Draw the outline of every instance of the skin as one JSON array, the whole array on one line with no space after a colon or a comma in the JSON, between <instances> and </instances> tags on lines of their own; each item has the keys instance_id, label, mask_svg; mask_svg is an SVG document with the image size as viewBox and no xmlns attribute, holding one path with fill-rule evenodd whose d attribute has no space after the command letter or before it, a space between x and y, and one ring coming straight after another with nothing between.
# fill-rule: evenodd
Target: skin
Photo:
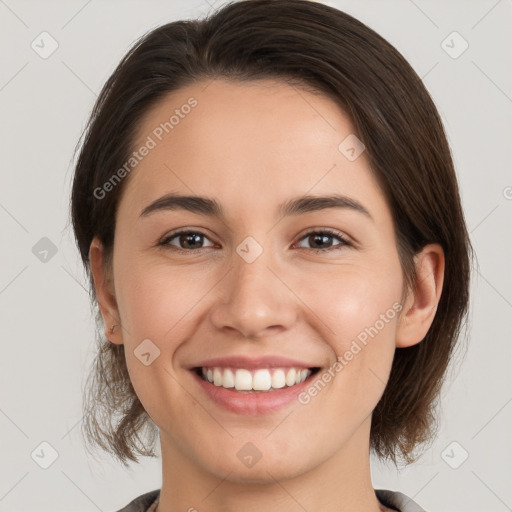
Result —
<instances>
[{"instance_id":1,"label":"skin","mask_svg":"<svg viewBox=\"0 0 512 512\"><path fill-rule=\"evenodd\" d=\"M131 171L117 211L112 270L105 267L101 243L95 238L90 247L90 258L98 299L110 341L125 345L126 359L133 385L144 407L160 429L163 467L163 480L158 512L196 509L202 512L238 511L272 511L373 512L390 510L378 502L371 482L369 452L371 414L384 392L396 347L407 347L421 342L432 322L442 289L444 262L442 249L436 244L427 245L415 259L418 277L415 293L406 288L398 255L392 216L385 198L373 176L365 153L351 162L337 149L341 141L356 131L347 115L329 98L274 81L263 80L241 84L218 79L191 85L164 98L143 118L135 147L139 147L159 124L193 95L199 104ZM247 417L220 408L203 393L185 367L199 360L218 356L270 354L301 358L327 368L346 352L357 335L398 302L404 307L306 406L295 401L275 413ZM227 213L223 220L182 210L160 211L140 218L141 209L167 192L214 197ZM285 201L300 195L327 195L335 192L359 201L372 217L350 209L329 209L286 217L278 216L277 206ZM181 227L206 235L185 254L172 251L172 247L187 250L187 241L176 237L164 248L157 243ZM136 358L133 351L147 337L160 349L160 356L147 367ZM251 264L240 257L235 249L249 235L263 247L263 253ZM251 441L263 455L250 469L240 462L236 453ZM316 242L304 234L324 228L340 231L353 245L342 245L336 237ZM329 252L315 253L314 248L331 247ZM113 323L118 325L112 334L108 329Z\"/></svg>"}]
</instances>

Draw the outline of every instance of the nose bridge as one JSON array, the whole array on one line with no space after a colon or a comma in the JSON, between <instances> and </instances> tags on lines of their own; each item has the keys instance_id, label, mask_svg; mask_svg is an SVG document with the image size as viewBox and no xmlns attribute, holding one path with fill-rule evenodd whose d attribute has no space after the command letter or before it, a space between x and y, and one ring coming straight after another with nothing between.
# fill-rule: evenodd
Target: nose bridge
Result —
<instances>
[{"instance_id":1,"label":"nose bridge","mask_svg":"<svg viewBox=\"0 0 512 512\"><path fill-rule=\"evenodd\" d=\"M275 275L276 271L271 271L276 267L274 255L269 247L265 247L252 237L247 237L236 247L232 257L232 270L228 273L222 293L223 297L217 305L212 318L217 328L230 327L237 330L246 337L256 337L262 334L268 327L278 327L287 328L293 325L295 316L293 296L282 282Z\"/></svg>"},{"instance_id":2,"label":"nose bridge","mask_svg":"<svg viewBox=\"0 0 512 512\"><path fill-rule=\"evenodd\" d=\"M267 245L266 249L251 237L249 237L238 245L232 259L233 268L232 277L232 293L238 295L240 299L247 294L264 294L269 292L270 286L269 281L274 277L272 273L269 269L273 264L273 256Z\"/></svg>"}]
</instances>

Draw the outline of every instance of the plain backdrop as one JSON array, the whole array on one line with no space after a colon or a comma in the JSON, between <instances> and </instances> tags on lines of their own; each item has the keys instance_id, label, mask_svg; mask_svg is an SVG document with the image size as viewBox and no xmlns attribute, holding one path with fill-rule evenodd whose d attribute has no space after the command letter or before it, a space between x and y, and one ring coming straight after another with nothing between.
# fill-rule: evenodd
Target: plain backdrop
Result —
<instances>
[{"instance_id":1,"label":"plain backdrop","mask_svg":"<svg viewBox=\"0 0 512 512\"><path fill-rule=\"evenodd\" d=\"M1 258L0 277L0 511L115 511L141 493L161 487L160 459L145 459L127 470L107 456L97 461L85 452L80 434L82 388L94 350L94 323L91 316L85 276L74 244L68 216L69 194L73 171L72 153L100 88L133 42L146 31L170 21L201 16L222 4L222 0L123 1L79 0L54 1L0 0L0 144L0 252ZM395 0L341 0L327 3L353 15L384 36L401 51L424 81L439 109L449 137L460 182L467 223L480 265L473 279L467 356L451 369L442 396L439 437L421 461L399 472L372 459L373 487L400 490L434 512L512 511L512 387L511 383L512 327L511 221L512 207L511 141L512 87L511 0Z\"/></svg>"}]
</instances>

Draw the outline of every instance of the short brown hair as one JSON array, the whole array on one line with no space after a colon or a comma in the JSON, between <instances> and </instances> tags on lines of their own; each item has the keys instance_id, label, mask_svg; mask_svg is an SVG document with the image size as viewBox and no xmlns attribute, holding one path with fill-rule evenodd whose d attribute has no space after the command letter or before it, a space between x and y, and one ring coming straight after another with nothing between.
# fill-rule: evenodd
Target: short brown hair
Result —
<instances>
[{"instance_id":1,"label":"short brown hair","mask_svg":"<svg viewBox=\"0 0 512 512\"><path fill-rule=\"evenodd\" d=\"M445 280L437 312L426 338L414 346L396 349L388 385L372 414L370 446L380 458L391 458L396 465L398 456L411 464L415 447L433 439L437 427L435 407L468 307L471 251L450 150L439 114L420 78L396 49L366 25L335 8L305 0L248 0L229 3L204 19L171 22L144 35L123 58L102 89L81 140L72 190L71 211L76 241L90 280L92 306L97 306L88 253L93 236L98 236L104 247L108 266L112 252L116 209L127 177L101 200L93 194L122 166L132 151L136 129L143 115L164 96L194 82L219 78L242 81L270 78L323 93L339 104L350 117L364 145L373 172L383 190L392 213L403 272L409 284L415 283L413 256L429 243L440 243L445 253ZM136 455L152 455L157 430L134 391L125 365L124 346L110 343L98 330L99 349L85 391L83 432L88 440L117 456L124 463L138 460Z\"/></svg>"}]
</instances>

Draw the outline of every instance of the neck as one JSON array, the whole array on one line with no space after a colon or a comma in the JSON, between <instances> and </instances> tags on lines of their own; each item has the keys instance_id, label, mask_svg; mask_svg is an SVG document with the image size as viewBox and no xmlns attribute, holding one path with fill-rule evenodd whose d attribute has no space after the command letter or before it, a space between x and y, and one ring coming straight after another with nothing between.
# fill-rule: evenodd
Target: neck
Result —
<instances>
[{"instance_id":1,"label":"neck","mask_svg":"<svg viewBox=\"0 0 512 512\"><path fill-rule=\"evenodd\" d=\"M355 433L349 441L330 457L315 467L300 472L293 477L277 476L275 468L266 468L266 477L256 483L248 483L237 478L234 471L224 475L216 475L200 466L183 452L170 437L161 430L161 438L163 469L163 480L157 512L235 512L241 510L245 512L295 512L300 509L310 512L381 512L391 510L381 505L376 496L371 480L368 440L371 416Z\"/></svg>"}]
</instances>

